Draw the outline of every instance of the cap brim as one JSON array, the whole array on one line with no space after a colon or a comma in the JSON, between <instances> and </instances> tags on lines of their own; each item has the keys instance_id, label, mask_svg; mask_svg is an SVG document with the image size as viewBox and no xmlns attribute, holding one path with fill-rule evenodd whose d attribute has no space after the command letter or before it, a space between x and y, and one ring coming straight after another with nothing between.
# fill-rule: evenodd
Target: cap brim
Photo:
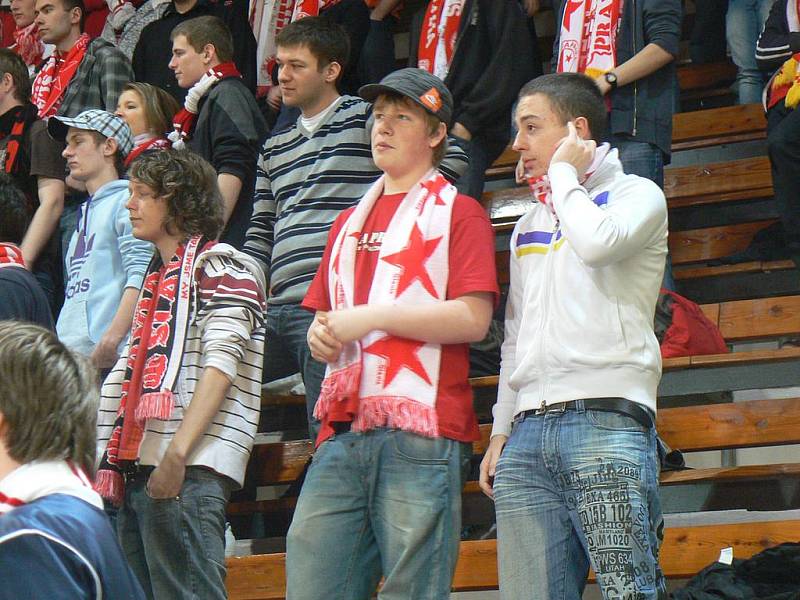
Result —
<instances>
[{"instance_id":1,"label":"cap brim","mask_svg":"<svg viewBox=\"0 0 800 600\"><path fill-rule=\"evenodd\" d=\"M50 137L58 141L65 141L69 128L72 125L63 122L57 117L52 117L48 119L47 128Z\"/></svg>"},{"instance_id":2,"label":"cap brim","mask_svg":"<svg viewBox=\"0 0 800 600\"><path fill-rule=\"evenodd\" d=\"M359 94L365 101L373 102L382 94L388 93L393 94L399 94L411 98L408 94L392 87L380 84L369 84L362 86L359 90Z\"/></svg>"}]
</instances>

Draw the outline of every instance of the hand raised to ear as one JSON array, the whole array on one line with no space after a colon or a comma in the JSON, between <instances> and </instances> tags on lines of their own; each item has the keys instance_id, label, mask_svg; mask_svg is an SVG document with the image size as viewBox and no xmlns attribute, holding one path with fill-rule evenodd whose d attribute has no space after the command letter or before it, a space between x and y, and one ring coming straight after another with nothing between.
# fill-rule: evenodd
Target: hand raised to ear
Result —
<instances>
[{"instance_id":1,"label":"hand raised to ear","mask_svg":"<svg viewBox=\"0 0 800 600\"><path fill-rule=\"evenodd\" d=\"M576 170L579 178L583 177L586 171L591 164L594 158L596 149L596 142L593 140L584 140L578 136L577 131L573 122L569 121L567 124L568 130L568 135L560 140L557 148L551 159L550 164L552 165L558 162L565 162L572 165Z\"/></svg>"}]
</instances>

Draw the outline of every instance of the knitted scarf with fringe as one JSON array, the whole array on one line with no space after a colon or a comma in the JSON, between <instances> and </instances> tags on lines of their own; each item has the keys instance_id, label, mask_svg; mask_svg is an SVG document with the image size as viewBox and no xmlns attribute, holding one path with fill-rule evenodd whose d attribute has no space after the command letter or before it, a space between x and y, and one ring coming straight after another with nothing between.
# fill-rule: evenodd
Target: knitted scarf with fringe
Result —
<instances>
[{"instance_id":1,"label":"knitted scarf with fringe","mask_svg":"<svg viewBox=\"0 0 800 600\"><path fill-rule=\"evenodd\" d=\"M241 75L233 62L226 62L209 69L198 82L191 87L187 94L183 108L173 118L173 131L169 133L168 138L172 144L173 148L180 149L185 148L185 144L192 136L199 108L200 100L218 83L224 79L231 78L241 78Z\"/></svg>"},{"instance_id":2,"label":"knitted scarf with fringe","mask_svg":"<svg viewBox=\"0 0 800 600\"><path fill-rule=\"evenodd\" d=\"M147 419L169 420L175 401L173 391L180 369L192 302L195 262L199 253L208 246L200 236L193 236L185 244L181 244L170 261L164 266L157 252L148 268L136 307L118 413L108 445L102 457L95 482L95 490L118 506L122 503L124 492L124 480L122 474L125 462L137 461Z\"/></svg>"},{"instance_id":3,"label":"knitted scarf with fringe","mask_svg":"<svg viewBox=\"0 0 800 600\"><path fill-rule=\"evenodd\" d=\"M345 411L352 419L352 431L363 431L382 426L393 427L432 437L439 434L436 405L441 364L441 345L401 338L376 329L360 340L346 344L338 360L328 366L314 414L324 423L319 439L323 439L331 426L325 419L334 402L343 402ZM368 304L385 305L399 304L415 306L445 302L449 269L449 239L452 210L457 192L437 170L431 170L405 196L391 220L384 237L368 298ZM353 307L356 286L355 265L359 234L370 213L383 192L383 176L368 190L342 228L333 244L328 272L331 306L336 310Z\"/></svg>"}]
</instances>

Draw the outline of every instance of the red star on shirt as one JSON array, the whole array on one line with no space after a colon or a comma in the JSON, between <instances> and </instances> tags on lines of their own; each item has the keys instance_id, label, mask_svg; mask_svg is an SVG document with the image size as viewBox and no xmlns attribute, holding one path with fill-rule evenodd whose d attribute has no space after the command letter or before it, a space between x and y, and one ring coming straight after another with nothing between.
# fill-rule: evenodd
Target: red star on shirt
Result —
<instances>
[{"instance_id":1,"label":"red star on shirt","mask_svg":"<svg viewBox=\"0 0 800 600\"><path fill-rule=\"evenodd\" d=\"M437 247L443 236L430 240L425 240L415 222L408 245L402 250L394 254L382 257L383 260L400 268L401 272L396 293L397 298L415 281L418 281L433 297L438 298L434 285L425 267L425 263Z\"/></svg>"},{"instance_id":2,"label":"red star on shirt","mask_svg":"<svg viewBox=\"0 0 800 600\"><path fill-rule=\"evenodd\" d=\"M383 388L388 387L400 371L404 367L416 374L430 386L431 381L423 365L417 355L418 350L426 344L424 342L395 337L387 335L366 347L363 351L380 357L385 360L385 374Z\"/></svg>"}]
</instances>

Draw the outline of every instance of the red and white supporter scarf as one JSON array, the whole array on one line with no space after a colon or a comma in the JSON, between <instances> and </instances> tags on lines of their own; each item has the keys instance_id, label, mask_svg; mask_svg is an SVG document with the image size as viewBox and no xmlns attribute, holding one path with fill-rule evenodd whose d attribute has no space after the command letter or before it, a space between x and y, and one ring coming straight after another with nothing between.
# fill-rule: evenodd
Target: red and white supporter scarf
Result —
<instances>
[{"instance_id":1,"label":"red and white supporter scarf","mask_svg":"<svg viewBox=\"0 0 800 600\"><path fill-rule=\"evenodd\" d=\"M444 80L447 75L452 61L455 45L463 10L464 0L431 0L428 5L424 16L418 50L418 67L427 71Z\"/></svg>"},{"instance_id":2,"label":"red and white supporter scarf","mask_svg":"<svg viewBox=\"0 0 800 600\"><path fill-rule=\"evenodd\" d=\"M548 207L553 212L555 212L552 203L552 191L549 178L547 174L537 177L531 177L527 178L529 187L534 197L534 199ZM593 161L580 181L581 184L585 183L594 173L600 166L611 149L609 143L604 143L597 147Z\"/></svg>"},{"instance_id":3,"label":"red and white supporter scarf","mask_svg":"<svg viewBox=\"0 0 800 600\"><path fill-rule=\"evenodd\" d=\"M620 22L623 0L567 0L560 29L560 48L556 72L571 72L584 73L590 77L595 78L613 69L616 65L616 37Z\"/></svg>"},{"instance_id":4,"label":"red and white supporter scarf","mask_svg":"<svg viewBox=\"0 0 800 600\"><path fill-rule=\"evenodd\" d=\"M796 53L786 61L776 73L766 88L765 103L766 108L771 108L784 99L786 108L795 108L800 102L800 53ZM786 17L789 31L793 33L800 31L800 0L787 0Z\"/></svg>"},{"instance_id":5,"label":"red and white supporter scarf","mask_svg":"<svg viewBox=\"0 0 800 600\"><path fill-rule=\"evenodd\" d=\"M170 141L162 137L148 137L150 134L143 134L145 139L141 140L137 137L134 141L134 148L126 157L124 161L125 167L128 167L137 157L146 152L162 149L166 149L171 147Z\"/></svg>"},{"instance_id":6,"label":"red and white supporter scarf","mask_svg":"<svg viewBox=\"0 0 800 600\"><path fill-rule=\"evenodd\" d=\"M85 55L86 49L90 41L89 35L84 33L78 39L74 45L65 55L56 51L46 62L34 81L32 88L32 102L39 108L39 118L46 118L55 115L63 99L69 84L79 67Z\"/></svg>"},{"instance_id":7,"label":"red and white supporter scarf","mask_svg":"<svg viewBox=\"0 0 800 600\"><path fill-rule=\"evenodd\" d=\"M0 268L10 266L16 266L26 268L21 249L17 245L9 243L0 243Z\"/></svg>"},{"instance_id":8,"label":"red and white supporter scarf","mask_svg":"<svg viewBox=\"0 0 800 600\"><path fill-rule=\"evenodd\" d=\"M175 401L173 391L180 369L192 304L195 262L199 253L209 247L200 236L193 236L185 244L181 244L172 259L164 266L157 252L149 266L136 307L129 345L126 369L122 385L119 409L110 440L101 460L96 478L95 490L118 506L122 502L124 487L121 463L138 460L146 420L151 418L165 420L170 419Z\"/></svg>"},{"instance_id":9,"label":"red and white supporter scarf","mask_svg":"<svg viewBox=\"0 0 800 600\"><path fill-rule=\"evenodd\" d=\"M20 466L0 481L0 516L43 497L54 494L65 494L79 498L101 510L103 509L102 499L92 488L91 483L83 471L67 461L37 461Z\"/></svg>"},{"instance_id":10,"label":"red and white supporter scarf","mask_svg":"<svg viewBox=\"0 0 800 600\"><path fill-rule=\"evenodd\" d=\"M224 79L231 78L241 78L241 75L233 62L226 62L211 68L188 91L183 108L173 117L173 125L174 129L168 136L173 148L180 149L185 148L185 142L191 138L194 129L200 101L215 85Z\"/></svg>"},{"instance_id":11,"label":"red and white supporter scarf","mask_svg":"<svg viewBox=\"0 0 800 600\"><path fill-rule=\"evenodd\" d=\"M275 39L278 33L288 24L306 16L318 16L321 11L339 3L342 0L255 0L251 2L249 21L257 41L257 62L258 66L257 83L259 96L264 95L272 85L272 74L276 64L276 54L277 50Z\"/></svg>"},{"instance_id":12,"label":"red and white supporter scarf","mask_svg":"<svg viewBox=\"0 0 800 600\"><path fill-rule=\"evenodd\" d=\"M334 402L343 402L353 416L352 431L362 431L381 426L394 427L427 436L438 436L436 402L441 364L441 345L400 338L376 329L357 341L346 344L337 362L329 364L314 414L322 421ZM417 306L445 302L449 270L449 239L452 210L457 192L437 170L431 170L404 196L385 233L367 303L386 305L400 304ZM356 253L359 234L368 216L383 192L384 180L382 176L366 193L342 228L333 244L328 274L330 285L331 306L336 310L354 307Z\"/></svg>"},{"instance_id":13,"label":"red and white supporter scarf","mask_svg":"<svg viewBox=\"0 0 800 600\"><path fill-rule=\"evenodd\" d=\"M29 66L37 66L42 60L45 48L44 44L38 36L38 28L35 22L23 28L15 30L13 34L15 42L12 48L23 60Z\"/></svg>"}]
</instances>

